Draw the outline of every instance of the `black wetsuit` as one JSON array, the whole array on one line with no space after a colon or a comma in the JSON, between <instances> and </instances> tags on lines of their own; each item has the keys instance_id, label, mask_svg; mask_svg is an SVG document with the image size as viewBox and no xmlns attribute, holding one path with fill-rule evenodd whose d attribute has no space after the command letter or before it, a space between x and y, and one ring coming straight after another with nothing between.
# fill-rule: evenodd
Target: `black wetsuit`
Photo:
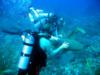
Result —
<instances>
[{"instance_id":1,"label":"black wetsuit","mask_svg":"<svg viewBox=\"0 0 100 75\"><path fill-rule=\"evenodd\" d=\"M39 72L42 67L46 66L46 62L47 56L43 50L42 50L40 46L39 41L41 37L36 34L34 34L35 42L34 46L32 47L34 48L32 52L30 60L31 64L29 64L28 74L31 75L39 75Z\"/></svg>"},{"instance_id":2,"label":"black wetsuit","mask_svg":"<svg viewBox=\"0 0 100 75\"><path fill-rule=\"evenodd\" d=\"M34 43L32 52L30 58L30 63L27 70L25 71L20 71L18 75L28 75L26 74L31 75L39 75L39 73L41 69L41 68L46 66L47 55L45 53L41 48L39 42L41 37L36 34L33 34L33 35L35 39L35 43Z\"/></svg>"}]
</instances>

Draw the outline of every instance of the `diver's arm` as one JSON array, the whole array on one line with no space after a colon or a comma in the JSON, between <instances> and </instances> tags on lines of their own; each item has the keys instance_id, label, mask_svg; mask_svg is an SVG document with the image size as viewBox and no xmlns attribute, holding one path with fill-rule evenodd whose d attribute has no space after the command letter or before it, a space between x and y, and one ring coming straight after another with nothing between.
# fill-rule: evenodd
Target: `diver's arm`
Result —
<instances>
[{"instance_id":1,"label":"diver's arm","mask_svg":"<svg viewBox=\"0 0 100 75\"><path fill-rule=\"evenodd\" d=\"M77 41L78 40L66 38L65 40L67 43L68 41L69 45L68 50L74 51L78 51L83 49L84 47L84 45ZM59 38L52 36L50 39L50 41L55 43L56 41L57 43L60 42L61 43L65 41Z\"/></svg>"},{"instance_id":2,"label":"diver's arm","mask_svg":"<svg viewBox=\"0 0 100 75\"><path fill-rule=\"evenodd\" d=\"M69 44L64 42L63 44L58 47L59 48L54 49L52 43L51 45L51 41L45 38L41 38L40 41L40 46L46 53L49 59L50 58L51 58L55 56L59 53L64 51L65 48L66 50L69 46Z\"/></svg>"},{"instance_id":3,"label":"diver's arm","mask_svg":"<svg viewBox=\"0 0 100 75\"><path fill-rule=\"evenodd\" d=\"M52 56L56 56L57 54L63 52L63 50L68 48L69 47L69 43L65 43L65 42L57 48L52 51Z\"/></svg>"}]
</instances>

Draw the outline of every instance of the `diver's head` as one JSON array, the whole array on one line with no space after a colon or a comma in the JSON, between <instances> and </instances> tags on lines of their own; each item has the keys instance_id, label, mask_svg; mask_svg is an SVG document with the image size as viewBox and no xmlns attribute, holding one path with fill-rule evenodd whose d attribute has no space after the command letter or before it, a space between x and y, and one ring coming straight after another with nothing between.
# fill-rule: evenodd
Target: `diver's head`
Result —
<instances>
[{"instance_id":1,"label":"diver's head","mask_svg":"<svg viewBox=\"0 0 100 75\"><path fill-rule=\"evenodd\" d=\"M45 34L45 32L49 34L54 36L58 36L60 31L62 30L64 23L64 19L59 17L56 15L52 13L49 13L48 17L45 19L45 23L41 25L41 28L40 28L42 32L44 32Z\"/></svg>"},{"instance_id":2,"label":"diver's head","mask_svg":"<svg viewBox=\"0 0 100 75\"><path fill-rule=\"evenodd\" d=\"M54 20L50 22L52 22L50 29L51 28L50 30L52 34L53 35L57 37L62 34L63 30L63 28L65 24L64 18L56 16L52 16L54 17L50 19Z\"/></svg>"},{"instance_id":3,"label":"diver's head","mask_svg":"<svg viewBox=\"0 0 100 75\"><path fill-rule=\"evenodd\" d=\"M56 23L58 18L58 16L52 13L49 13L47 21L47 23L52 24Z\"/></svg>"},{"instance_id":4,"label":"diver's head","mask_svg":"<svg viewBox=\"0 0 100 75\"><path fill-rule=\"evenodd\" d=\"M51 35L55 35L56 30L57 32L57 27L58 17L54 14L50 13L46 20L45 24L42 26L42 30L45 32L49 33Z\"/></svg>"}]
</instances>

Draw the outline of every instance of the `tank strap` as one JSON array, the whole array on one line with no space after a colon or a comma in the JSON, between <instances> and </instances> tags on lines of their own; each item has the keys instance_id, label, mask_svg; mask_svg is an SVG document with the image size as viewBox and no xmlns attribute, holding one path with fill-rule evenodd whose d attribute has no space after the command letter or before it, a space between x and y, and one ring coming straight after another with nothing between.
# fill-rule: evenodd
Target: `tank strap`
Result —
<instances>
[{"instance_id":1,"label":"tank strap","mask_svg":"<svg viewBox=\"0 0 100 75\"><path fill-rule=\"evenodd\" d=\"M21 53L21 57L22 56L30 57L30 54L27 54Z\"/></svg>"},{"instance_id":2,"label":"tank strap","mask_svg":"<svg viewBox=\"0 0 100 75\"><path fill-rule=\"evenodd\" d=\"M31 44L23 42L24 45L33 46L33 44Z\"/></svg>"}]
</instances>

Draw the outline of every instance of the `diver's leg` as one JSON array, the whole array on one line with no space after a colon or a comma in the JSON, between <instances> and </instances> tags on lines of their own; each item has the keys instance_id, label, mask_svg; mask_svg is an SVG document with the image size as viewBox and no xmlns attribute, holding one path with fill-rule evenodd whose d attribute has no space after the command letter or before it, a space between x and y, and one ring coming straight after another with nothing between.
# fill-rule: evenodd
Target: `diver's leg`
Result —
<instances>
[{"instance_id":1,"label":"diver's leg","mask_svg":"<svg viewBox=\"0 0 100 75\"><path fill-rule=\"evenodd\" d=\"M87 32L82 28L78 27L68 33L68 38L73 39L75 39L77 34L80 33L85 34Z\"/></svg>"}]
</instances>

